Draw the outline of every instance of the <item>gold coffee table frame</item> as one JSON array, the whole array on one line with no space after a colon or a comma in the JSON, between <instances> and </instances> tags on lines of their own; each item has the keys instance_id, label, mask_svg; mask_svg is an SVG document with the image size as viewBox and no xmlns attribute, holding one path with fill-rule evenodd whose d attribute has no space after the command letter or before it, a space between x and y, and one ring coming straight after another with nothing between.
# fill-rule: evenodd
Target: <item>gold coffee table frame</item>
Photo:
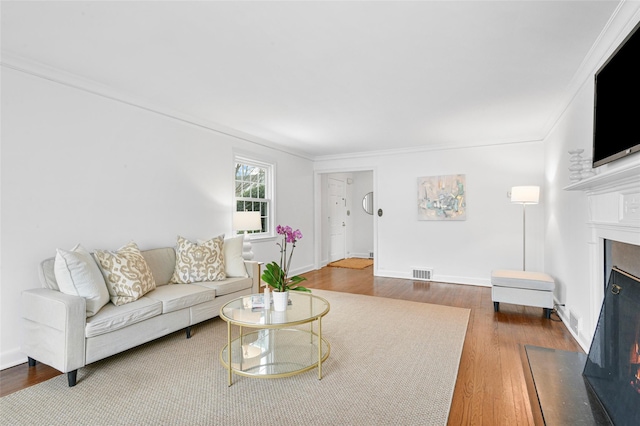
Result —
<instances>
[{"instance_id":1,"label":"gold coffee table frame","mask_svg":"<svg viewBox=\"0 0 640 426\"><path fill-rule=\"evenodd\" d=\"M251 301L256 295L246 296L235 299L223 305L220 311L220 317L227 322L227 343L220 352L220 358L224 367L228 369L228 385L232 386L232 373L248 377L275 378L291 376L318 367L318 380L322 379L322 363L328 358L330 351L330 343L322 337L322 318L331 310L327 300L309 293L297 292L289 292L289 298L291 303L284 312L273 311L273 308L253 307ZM239 336L232 338L232 325L239 326ZM256 331L244 334L245 327ZM305 324L309 324L309 330L298 327ZM317 333L313 328L317 321Z\"/></svg>"}]
</instances>

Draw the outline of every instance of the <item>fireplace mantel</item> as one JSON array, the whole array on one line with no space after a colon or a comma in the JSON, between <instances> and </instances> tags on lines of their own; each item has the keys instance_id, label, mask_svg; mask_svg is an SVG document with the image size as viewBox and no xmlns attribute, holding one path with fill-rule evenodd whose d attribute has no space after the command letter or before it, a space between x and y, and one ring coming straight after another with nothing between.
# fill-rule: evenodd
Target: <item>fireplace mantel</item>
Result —
<instances>
[{"instance_id":1,"label":"fireplace mantel","mask_svg":"<svg viewBox=\"0 0 640 426\"><path fill-rule=\"evenodd\" d=\"M616 191L622 186L635 184L640 186L640 159L624 167L610 169L585 179L569 185L564 188L565 190L572 191L601 192ZM637 186L636 189L640 190Z\"/></svg>"},{"instance_id":2,"label":"fireplace mantel","mask_svg":"<svg viewBox=\"0 0 640 426\"><path fill-rule=\"evenodd\" d=\"M572 184L563 189L570 191L584 191L587 196L589 210L588 215L588 222L591 227L596 226L607 227L631 234L625 239L624 235L620 241L640 245L640 155L637 160L622 167L606 170L594 176Z\"/></svg>"}]
</instances>

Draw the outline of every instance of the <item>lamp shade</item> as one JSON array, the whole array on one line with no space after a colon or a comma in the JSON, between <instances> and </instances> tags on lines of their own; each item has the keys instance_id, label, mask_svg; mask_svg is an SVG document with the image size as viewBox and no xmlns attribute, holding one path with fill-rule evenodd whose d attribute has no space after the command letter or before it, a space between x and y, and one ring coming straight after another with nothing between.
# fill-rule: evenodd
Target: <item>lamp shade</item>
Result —
<instances>
[{"instance_id":1,"label":"lamp shade","mask_svg":"<svg viewBox=\"0 0 640 426\"><path fill-rule=\"evenodd\" d=\"M511 188L511 202L521 204L537 204L539 201L539 196L540 188L537 186L517 186Z\"/></svg>"},{"instance_id":2,"label":"lamp shade","mask_svg":"<svg viewBox=\"0 0 640 426\"><path fill-rule=\"evenodd\" d=\"M234 231L253 231L262 229L261 217L261 213L258 211L255 212L251 211L243 211L241 212L234 212L233 217L233 222L232 226Z\"/></svg>"}]
</instances>

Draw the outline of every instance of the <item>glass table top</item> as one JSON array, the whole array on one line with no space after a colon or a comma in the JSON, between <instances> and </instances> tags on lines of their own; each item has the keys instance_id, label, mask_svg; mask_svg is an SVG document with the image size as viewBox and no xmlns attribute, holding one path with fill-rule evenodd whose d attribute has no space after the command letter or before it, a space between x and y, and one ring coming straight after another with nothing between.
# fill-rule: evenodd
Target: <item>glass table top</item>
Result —
<instances>
[{"instance_id":1,"label":"glass table top","mask_svg":"<svg viewBox=\"0 0 640 426\"><path fill-rule=\"evenodd\" d=\"M261 328L278 328L291 325L307 323L327 314L330 308L328 301L312 293L295 292L289 292L289 304L286 311L275 311L272 304L267 309L263 305L263 294L256 294L235 299L222 306L220 314L221 318L236 325Z\"/></svg>"}]
</instances>

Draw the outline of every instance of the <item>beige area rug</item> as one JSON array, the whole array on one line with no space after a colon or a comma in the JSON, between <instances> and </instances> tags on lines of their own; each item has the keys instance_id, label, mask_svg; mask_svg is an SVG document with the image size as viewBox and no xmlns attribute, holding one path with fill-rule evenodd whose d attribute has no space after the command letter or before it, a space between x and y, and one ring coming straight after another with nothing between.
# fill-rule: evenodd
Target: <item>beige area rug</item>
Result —
<instances>
[{"instance_id":1,"label":"beige area rug","mask_svg":"<svg viewBox=\"0 0 640 426\"><path fill-rule=\"evenodd\" d=\"M226 371L220 363L219 353L226 342L226 323L217 318L195 326L191 340L187 340L183 332L178 332L126 352L92 364L78 371L78 385L68 388L65 374L0 399L0 423L10 425L70 424L193 425L446 425L469 316L469 310L421 303L327 291L314 290L314 294L327 298L332 308L323 321L323 334L331 345L331 354L323 365L323 378L319 382L316 369L292 377L276 379L262 379L234 376L234 386L227 387Z\"/></svg>"},{"instance_id":2,"label":"beige area rug","mask_svg":"<svg viewBox=\"0 0 640 426\"><path fill-rule=\"evenodd\" d=\"M374 264L372 259L358 258L348 258L337 261L328 264L328 266L335 267L354 269L363 269Z\"/></svg>"}]
</instances>

